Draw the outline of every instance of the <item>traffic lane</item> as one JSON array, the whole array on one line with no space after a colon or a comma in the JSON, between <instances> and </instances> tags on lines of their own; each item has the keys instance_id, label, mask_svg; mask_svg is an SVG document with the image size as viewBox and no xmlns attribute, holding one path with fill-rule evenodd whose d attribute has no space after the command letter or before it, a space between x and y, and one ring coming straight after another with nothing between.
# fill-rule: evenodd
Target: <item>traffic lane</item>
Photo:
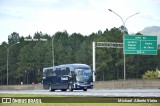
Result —
<instances>
[{"instance_id":1,"label":"traffic lane","mask_svg":"<svg viewBox=\"0 0 160 106\"><path fill-rule=\"evenodd\" d=\"M73 96L94 96L111 97L160 97L160 89L103 89L97 90L93 89L93 90L84 91L80 90L76 90L72 92L67 91L65 92L59 91L61 90L56 90L55 92L51 92L47 90L0 90L0 93L6 94L4 93L11 94L37 94L52 95L56 95Z\"/></svg>"}]
</instances>

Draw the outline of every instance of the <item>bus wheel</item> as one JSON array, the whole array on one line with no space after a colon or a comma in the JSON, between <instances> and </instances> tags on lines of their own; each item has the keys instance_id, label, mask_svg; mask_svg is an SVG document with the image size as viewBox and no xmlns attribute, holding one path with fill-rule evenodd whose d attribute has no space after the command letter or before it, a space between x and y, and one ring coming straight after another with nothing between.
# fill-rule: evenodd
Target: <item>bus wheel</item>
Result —
<instances>
[{"instance_id":1,"label":"bus wheel","mask_svg":"<svg viewBox=\"0 0 160 106\"><path fill-rule=\"evenodd\" d=\"M49 85L49 91L51 92L56 90L52 89L51 85Z\"/></svg>"},{"instance_id":2,"label":"bus wheel","mask_svg":"<svg viewBox=\"0 0 160 106\"><path fill-rule=\"evenodd\" d=\"M87 89L83 89L83 91L87 91Z\"/></svg>"},{"instance_id":3,"label":"bus wheel","mask_svg":"<svg viewBox=\"0 0 160 106\"><path fill-rule=\"evenodd\" d=\"M69 91L73 91L73 89L71 85L69 85Z\"/></svg>"}]
</instances>

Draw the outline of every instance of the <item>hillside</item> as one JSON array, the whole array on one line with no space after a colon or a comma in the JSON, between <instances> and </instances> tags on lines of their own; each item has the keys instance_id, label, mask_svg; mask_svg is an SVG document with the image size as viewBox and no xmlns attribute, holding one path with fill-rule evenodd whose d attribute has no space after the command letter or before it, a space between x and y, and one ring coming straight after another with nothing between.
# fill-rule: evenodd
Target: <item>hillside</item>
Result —
<instances>
[{"instance_id":1,"label":"hillside","mask_svg":"<svg viewBox=\"0 0 160 106\"><path fill-rule=\"evenodd\" d=\"M160 44L160 26L150 26L152 27L147 27L145 28L141 31L139 32L142 33L144 35L149 35L158 36L158 40L157 38L158 44Z\"/></svg>"}]
</instances>

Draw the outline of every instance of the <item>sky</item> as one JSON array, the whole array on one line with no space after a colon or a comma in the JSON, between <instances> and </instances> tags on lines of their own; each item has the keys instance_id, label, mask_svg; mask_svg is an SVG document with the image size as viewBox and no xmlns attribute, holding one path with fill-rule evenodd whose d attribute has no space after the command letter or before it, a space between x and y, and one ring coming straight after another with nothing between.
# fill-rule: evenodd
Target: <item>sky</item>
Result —
<instances>
[{"instance_id":1,"label":"sky","mask_svg":"<svg viewBox=\"0 0 160 106\"><path fill-rule=\"evenodd\" d=\"M24 37L29 35L33 36L37 31L39 32L46 33L50 35L54 35L57 31L66 31L70 34L75 33L73 32L80 33L83 35L89 35L94 32L98 32L98 30L104 31L106 29L110 29L114 27L119 27L123 24L121 19L117 15L112 12L108 11L109 8L121 16L124 21L128 18L125 25L130 33L136 33L142 30L146 27L151 26L160 26L160 0L0 0L0 45L4 41L8 42L8 37L11 33L15 32L19 33L19 35ZM141 13L129 18L128 17L130 16L138 12Z\"/></svg>"}]
</instances>

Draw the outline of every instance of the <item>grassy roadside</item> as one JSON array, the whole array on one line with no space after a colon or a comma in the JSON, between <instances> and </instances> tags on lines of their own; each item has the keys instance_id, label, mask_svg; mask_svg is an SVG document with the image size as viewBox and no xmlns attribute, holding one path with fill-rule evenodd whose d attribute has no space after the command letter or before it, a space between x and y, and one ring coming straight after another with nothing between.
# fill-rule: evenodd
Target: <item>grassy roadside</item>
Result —
<instances>
[{"instance_id":1,"label":"grassy roadside","mask_svg":"<svg viewBox=\"0 0 160 106\"><path fill-rule=\"evenodd\" d=\"M59 104L55 103L50 104L52 103L46 103L44 104L23 104L23 106L29 106L33 105L34 106L159 106L159 104L141 104L143 103L137 104L126 103L124 104L125 103L120 104L112 103L94 103L96 104L90 103L82 103L84 104L80 103L82 104L78 103L74 104L76 103L57 103ZM22 104L0 104L2 106L22 106Z\"/></svg>"},{"instance_id":2,"label":"grassy roadside","mask_svg":"<svg viewBox=\"0 0 160 106\"><path fill-rule=\"evenodd\" d=\"M135 104L131 103L119 103L121 104L113 103L45 103L43 104L23 104L23 106L32 106L30 105L35 106L159 106L159 104L151 104L137 103L139 104L133 103ZM22 104L0 104L0 106L22 106Z\"/></svg>"}]
</instances>

